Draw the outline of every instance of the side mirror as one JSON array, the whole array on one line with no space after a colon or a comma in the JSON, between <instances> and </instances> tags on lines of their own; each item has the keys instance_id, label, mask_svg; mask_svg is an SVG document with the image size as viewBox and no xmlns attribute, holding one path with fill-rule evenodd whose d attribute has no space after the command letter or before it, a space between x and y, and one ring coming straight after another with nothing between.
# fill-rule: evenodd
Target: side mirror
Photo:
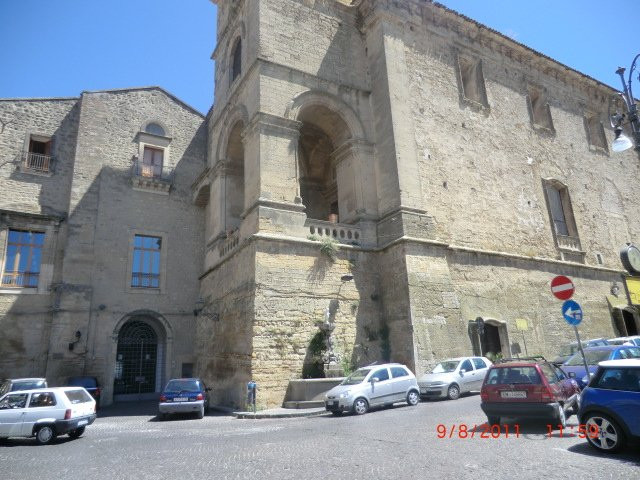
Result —
<instances>
[{"instance_id":1,"label":"side mirror","mask_svg":"<svg viewBox=\"0 0 640 480\"><path fill-rule=\"evenodd\" d=\"M459 373L460 373L460 376L463 376L466 371L465 369L461 369Z\"/></svg>"},{"instance_id":2,"label":"side mirror","mask_svg":"<svg viewBox=\"0 0 640 480\"><path fill-rule=\"evenodd\" d=\"M205 390L207 392L211 391L213 389L209 387L206 387Z\"/></svg>"},{"instance_id":3,"label":"side mirror","mask_svg":"<svg viewBox=\"0 0 640 480\"><path fill-rule=\"evenodd\" d=\"M575 372L569 372L568 375L571 378L576 378L576 376Z\"/></svg>"},{"instance_id":4,"label":"side mirror","mask_svg":"<svg viewBox=\"0 0 640 480\"><path fill-rule=\"evenodd\" d=\"M379 382L379 378L377 377L372 377L370 381L372 384L375 383Z\"/></svg>"}]
</instances>

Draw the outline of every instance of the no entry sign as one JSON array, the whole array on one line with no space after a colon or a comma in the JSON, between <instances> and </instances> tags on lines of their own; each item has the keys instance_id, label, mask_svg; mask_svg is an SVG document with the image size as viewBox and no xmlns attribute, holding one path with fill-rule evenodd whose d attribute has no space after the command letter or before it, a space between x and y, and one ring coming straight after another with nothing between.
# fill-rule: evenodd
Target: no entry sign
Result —
<instances>
[{"instance_id":1,"label":"no entry sign","mask_svg":"<svg viewBox=\"0 0 640 480\"><path fill-rule=\"evenodd\" d=\"M551 283L551 291L555 297L561 300L567 300L572 297L575 290L574 284L572 282L568 277L564 276L556 276Z\"/></svg>"}]
</instances>

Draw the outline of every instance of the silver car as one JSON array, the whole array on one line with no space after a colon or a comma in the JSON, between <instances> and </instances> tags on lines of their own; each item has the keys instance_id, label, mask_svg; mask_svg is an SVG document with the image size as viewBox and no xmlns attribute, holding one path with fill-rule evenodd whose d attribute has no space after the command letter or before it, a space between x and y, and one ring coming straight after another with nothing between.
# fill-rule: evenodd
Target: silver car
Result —
<instances>
[{"instance_id":1,"label":"silver car","mask_svg":"<svg viewBox=\"0 0 640 480\"><path fill-rule=\"evenodd\" d=\"M335 415L340 415L344 412L351 411L356 414L361 415L367 412L371 407L389 405L401 401L405 401L410 405L417 405L420 399L418 386L415 376L406 366L395 363L375 365L360 368L347 377L337 386L328 391L325 395L325 404L326 410L331 412Z\"/></svg>"},{"instance_id":2,"label":"silver car","mask_svg":"<svg viewBox=\"0 0 640 480\"><path fill-rule=\"evenodd\" d=\"M489 368L493 364L485 357L460 357L443 361L437 364L430 373L423 375L418 382L421 395L428 398L438 398L447 397L450 399L457 399L463 393L474 390L479 391Z\"/></svg>"}]
</instances>

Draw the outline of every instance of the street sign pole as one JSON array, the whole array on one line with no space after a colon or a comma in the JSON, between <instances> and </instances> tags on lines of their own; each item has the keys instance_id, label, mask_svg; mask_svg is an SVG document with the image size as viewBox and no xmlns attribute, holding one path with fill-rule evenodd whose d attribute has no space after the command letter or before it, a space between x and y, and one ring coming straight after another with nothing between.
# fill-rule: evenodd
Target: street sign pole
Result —
<instances>
[{"instance_id":1,"label":"street sign pole","mask_svg":"<svg viewBox=\"0 0 640 480\"><path fill-rule=\"evenodd\" d=\"M523 340L524 347L525 351L525 356L529 357L528 356L527 348L526 344L526 340L525 337L524 330L522 330Z\"/></svg>"},{"instance_id":2,"label":"street sign pole","mask_svg":"<svg viewBox=\"0 0 640 480\"><path fill-rule=\"evenodd\" d=\"M587 377L588 379L592 378L590 376L588 365L586 361L586 359L582 346L577 327L575 324L573 327L574 329L578 345L579 350L583 360L583 365L584 365Z\"/></svg>"}]
</instances>

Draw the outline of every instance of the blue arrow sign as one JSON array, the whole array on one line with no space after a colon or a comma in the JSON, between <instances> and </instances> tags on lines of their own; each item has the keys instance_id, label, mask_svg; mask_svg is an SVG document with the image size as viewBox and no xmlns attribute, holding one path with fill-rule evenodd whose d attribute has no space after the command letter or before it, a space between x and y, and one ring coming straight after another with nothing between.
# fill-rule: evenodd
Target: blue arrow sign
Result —
<instances>
[{"instance_id":1,"label":"blue arrow sign","mask_svg":"<svg viewBox=\"0 0 640 480\"><path fill-rule=\"evenodd\" d=\"M571 325L575 326L581 323L583 315L582 309L578 303L572 300L568 300L563 303L562 308L562 312L563 316L567 322Z\"/></svg>"}]
</instances>

